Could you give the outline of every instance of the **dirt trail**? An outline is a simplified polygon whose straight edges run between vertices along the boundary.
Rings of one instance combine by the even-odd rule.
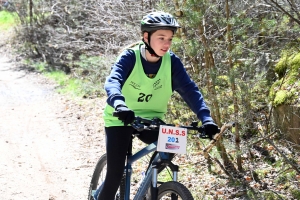
[[[104,135],[102,129],[101,114],[104,100],[83,100],[79,102],[58,94],[55,91],[56,84],[50,82],[37,73],[29,73],[18,66],[14,61],[14,57],[9,54],[7,50],[9,45],[0,44],[0,163],[0,199],[3,200],[61,200],[75,200],[87,199],[87,194],[88,186],[93,168],[98,156],[103,153],[104,143]]]

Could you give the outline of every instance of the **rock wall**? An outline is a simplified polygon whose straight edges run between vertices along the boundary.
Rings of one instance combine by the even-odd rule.
[[[273,119],[275,123],[275,127],[281,130],[284,135],[286,135],[287,139],[292,142],[298,145],[298,149],[299,148],[300,142],[300,106],[286,105],[281,105],[273,109],[274,110],[273,115]]]

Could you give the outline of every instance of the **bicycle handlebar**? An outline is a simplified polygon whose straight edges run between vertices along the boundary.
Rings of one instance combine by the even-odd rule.
[[[136,116],[134,121],[131,124],[131,126],[139,132],[143,131],[144,130],[159,130],[160,125],[172,126],[176,127],[185,128],[189,130],[195,130],[199,132],[198,136],[203,139],[209,139],[209,137],[210,136],[206,135],[205,130],[203,126],[198,126],[198,122],[197,121],[193,121],[190,126],[178,126],[174,124],[167,124],[162,120],[158,118],[148,119],[142,117]],[[117,112],[113,112],[113,116],[116,117],[118,117],[118,113]],[[220,133],[220,128],[219,131]]]
[[[172,124],[166,124],[165,122],[158,118],[154,118],[151,120],[140,117],[135,117],[135,118],[134,122],[130,125],[138,131],[149,130],[158,130],[160,125],[175,126],[177,125]],[[234,121],[230,123],[224,124],[218,132],[218,133],[213,136],[213,138],[207,146],[203,149],[203,153],[206,159],[207,157],[208,159],[208,154],[211,150],[216,144],[219,139],[220,141],[220,139],[226,130],[230,128],[235,126],[235,125]],[[199,132],[198,136],[203,139],[209,139],[209,136],[205,134],[205,130],[203,126],[198,126],[198,122],[194,121],[195,122],[192,122],[190,126],[179,126],[177,127],[185,128],[189,130],[195,130]]]
[[[139,132],[143,131],[144,130],[158,130],[160,126],[160,125],[173,126],[178,127],[173,124],[167,124],[162,120],[158,118],[154,118],[151,120],[137,116],[136,115],[135,119],[131,125],[131,126]],[[213,138],[208,145],[208,146],[203,149],[203,153],[206,158],[208,157],[208,154],[212,148],[216,145],[216,143],[221,137],[226,130],[230,128],[235,126],[235,125],[234,121],[230,123],[224,124],[219,130],[217,134],[215,134]],[[203,139],[209,139],[209,136],[205,134],[205,130],[203,126],[198,126],[198,122],[197,121],[193,121],[190,126],[177,126],[181,128],[185,128],[189,130],[195,130],[199,132],[198,136]],[[118,117],[118,113],[117,112],[113,112],[113,116]]]

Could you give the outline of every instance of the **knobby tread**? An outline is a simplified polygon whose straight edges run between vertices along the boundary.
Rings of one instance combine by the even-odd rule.
[[[193,196],[192,195],[188,189],[182,184],[178,182],[170,181],[165,183],[163,183],[160,187],[159,185],[158,192],[158,199],[160,199],[164,194],[165,193],[169,192],[170,193],[175,193],[181,197],[181,199],[186,200],[194,200]]]

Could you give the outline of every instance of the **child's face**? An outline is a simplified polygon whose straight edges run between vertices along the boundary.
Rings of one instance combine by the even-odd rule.
[[[173,31],[169,30],[156,30],[151,36],[150,45],[153,49],[157,55],[162,56],[168,51],[172,43],[173,35]]]

